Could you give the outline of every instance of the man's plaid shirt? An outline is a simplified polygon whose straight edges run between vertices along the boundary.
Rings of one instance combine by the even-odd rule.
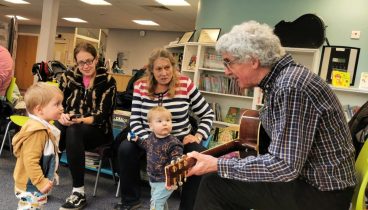
[[[269,74],[261,82],[259,86],[264,90],[265,103],[260,113],[260,121],[271,139],[267,154],[256,157],[248,157],[244,159],[218,159],[218,173],[221,177],[252,182],[287,182],[298,178],[304,180],[320,190],[325,191],[344,189],[355,185],[354,154],[355,153],[350,134],[340,103],[331,89],[321,78],[304,67],[295,63],[290,55],[286,55],[276,63]]]

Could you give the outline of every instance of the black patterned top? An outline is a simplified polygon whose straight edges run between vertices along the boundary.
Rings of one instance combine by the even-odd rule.
[[[93,116],[94,120],[92,125],[93,125],[103,130],[105,134],[112,133],[112,114],[115,106],[116,88],[116,81],[112,76],[106,73],[106,69],[102,68],[98,68],[96,71],[96,75],[90,88],[85,88],[83,84],[83,76],[79,70],[77,69],[73,71],[68,71],[63,74],[60,80],[60,88],[64,94],[63,106],[64,108],[64,113],[82,114],[84,117]]]
[[[151,133],[148,138],[144,140],[138,139],[138,144],[143,147],[146,151],[147,155],[147,170],[150,182],[165,182],[165,176],[164,167],[169,164],[170,164],[171,160],[174,160],[181,157],[183,153],[183,145],[176,137],[172,135],[162,138],[157,138],[154,133]]]

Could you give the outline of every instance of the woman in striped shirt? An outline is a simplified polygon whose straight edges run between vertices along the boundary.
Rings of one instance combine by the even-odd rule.
[[[173,117],[172,120],[173,125],[172,134],[184,143],[184,153],[192,151],[203,151],[205,148],[200,144],[202,140],[208,138],[214,117],[214,113],[204,98],[190,79],[176,71],[176,63],[171,53],[164,49],[159,49],[152,52],[150,57],[146,76],[135,83],[131,113],[130,122],[131,129],[139,138],[144,139],[148,137],[150,132],[147,120],[147,112],[153,107],[158,106],[162,106],[171,111]],[[116,209],[134,209],[140,207],[140,183],[139,164],[141,158],[145,156],[145,152],[135,144],[124,140],[119,147],[119,156],[122,203],[117,205]],[[183,185],[181,200],[180,209],[192,209],[201,177],[192,177]],[[192,113],[198,117],[198,128],[194,130],[189,120],[189,115]]]

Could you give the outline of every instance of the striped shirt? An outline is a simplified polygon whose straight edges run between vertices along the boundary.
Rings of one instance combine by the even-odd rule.
[[[322,191],[339,190],[356,185],[354,165],[354,149],[350,133],[339,101],[328,85],[319,77],[304,67],[295,63],[290,55],[286,55],[273,67],[271,71],[261,82],[259,86],[264,90],[265,102],[264,106],[260,113],[260,121],[271,139],[267,154],[256,157],[250,157],[240,160],[233,159],[229,160],[219,159],[218,166],[220,176],[232,179],[257,182],[287,182],[298,178],[303,180]]]
[[[204,139],[208,138],[213,121],[214,113],[205,99],[200,93],[192,81],[188,77],[181,75],[179,78],[179,82],[175,92],[175,97],[170,98],[167,92],[162,94],[157,94],[153,99],[149,97],[148,90],[147,81],[143,79],[136,82],[134,86],[134,89],[132,105],[130,121],[131,130],[141,139],[145,139],[149,136],[150,132],[147,120],[147,113],[153,107],[161,105],[170,111],[172,115],[173,128],[171,134],[182,140],[186,135],[190,134],[192,127],[189,121],[189,115],[190,111],[196,115],[199,119],[199,121],[197,133],[200,133]]]

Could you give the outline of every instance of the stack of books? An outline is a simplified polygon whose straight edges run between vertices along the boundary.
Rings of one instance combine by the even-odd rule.
[[[85,154],[85,166],[91,168],[95,168],[97,169],[99,165],[99,162],[100,158],[99,154],[86,151]]]

